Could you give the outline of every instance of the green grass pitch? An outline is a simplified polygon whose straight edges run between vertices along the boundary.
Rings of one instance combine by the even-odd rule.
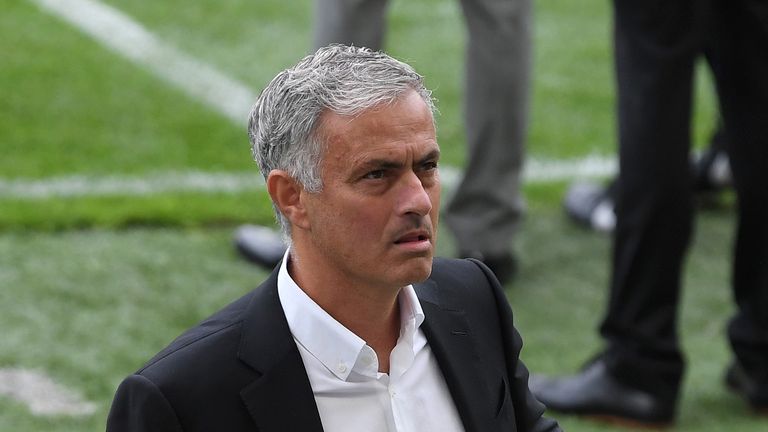
[[[83,176],[148,176],[168,172],[254,172],[244,128],[126,59],[110,51],[28,0],[0,0],[0,201],[0,368],[38,369],[97,405],[96,413],[86,416],[35,416],[22,404],[0,395],[0,431],[101,431],[117,383],[183,330],[259,283],[266,273],[239,260],[231,247],[231,234],[241,222],[272,223],[270,204],[259,191],[162,193],[143,196],[115,193],[104,196],[25,198],[2,196],[2,184]],[[572,372],[600,346],[595,330],[606,299],[609,239],[571,226],[559,209],[564,183],[526,185],[529,212],[516,245],[522,260],[521,276],[507,290],[526,343],[523,357],[533,371],[548,373]],[[537,158],[566,159],[615,153],[609,3],[602,0],[535,2],[535,57],[529,155]],[[171,45],[215,67],[258,91],[274,74],[308,52],[311,42],[311,0],[223,0],[215,2],[105,0]],[[728,287],[733,220],[731,208],[701,213],[687,266],[681,330],[689,362],[677,431],[758,431],[764,424],[746,415],[746,407],[721,387],[721,373],[729,358],[723,327],[732,309]],[[434,88],[441,114],[437,121],[445,165],[460,167],[464,160],[461,117],[463,28],[458,2],[441,0],[392,1],[387,50],[414,65]],[[704,143],[712,125],[714,103],[707,75],[699,74],[694,125],[695,143]],[[619,430],[569,417],[557,416],[566,430],[579,432]],[[451,237],[442,232],[439,254],[452,255]]]

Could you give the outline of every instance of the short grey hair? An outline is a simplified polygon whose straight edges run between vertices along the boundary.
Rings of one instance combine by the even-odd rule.
[[[383,104],[392,103],[409,90],[414,90],[419,94],[434,116],[435,108],[430,91],[423,85],[423,78],[410,66],[383,53],[364,48],[334,44],[323,48],[304,58],[294,66],[279,73],[262,92],[250,112],[248,122],[248,133],[253,155],[265,179],[273,169],[283,170],[296,180],[310,193],[320,192],[323,186],[320,174],[320,164],[326,143],[320,127],[321,114],[327,111],[346,116],[356,116],[367,110]],[[290,223],[273,203],[276,215],[286,241],[290,241]]]

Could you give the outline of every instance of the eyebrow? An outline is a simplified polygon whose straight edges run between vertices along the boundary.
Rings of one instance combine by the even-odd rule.
[[[417,162],[417,164],[421,164],[434,160],[439,159],[440,155],[441,154],[439,149],[434,149]]]
[[[399,169],[403,167],[402,163],[394,161],[387,159],[372,159],[367,161],[361,165],[361,168],[370,169],[370,168],[385,169]],[[438,159],[440,155],[440,149],[434,149],[428,153],[423,157],[415,162],[415,165],[419,165],[430,161]]]

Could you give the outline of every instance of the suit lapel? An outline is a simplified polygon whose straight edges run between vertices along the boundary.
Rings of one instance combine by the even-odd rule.
[[[464,311],[457,307],[450,297],[447,287],[442,287],[438,290],[436,283],[431,279],[415,286],[425,314],[425,319],[422,328],[445,379],[466,431],[482,431],[489,430],[484,420],[480,407],[494,402],[488,399],[487,385],[479,373],[480,361],[473,338],[473,333],[466,320]]]
[[[277,270],[256,290],[246,313],[239,352],[239,358],[263,375],[241,391],[241,396],[259,430],[264,432],[294,430],[322,432],[322,425],[306,370],[292,336],[278,298],[277,289]]]
[[[277,292],[277,269],[256,291],[246,313],[239,352],[240,359],[262,375],[241,391],[241,397],[257,425],[259,432],[294,430],[322,432],[322,425],[306,370],[292,336],[280,304]],[[482,431],[489,430],[481,408],[493,404],[486,384],[479,372],[480,359],[464,312],[450,296],[450,287],[440,287],[431,279],[414,286],[426,315],[422,327],[431,349],[443,374],[466,431]]]

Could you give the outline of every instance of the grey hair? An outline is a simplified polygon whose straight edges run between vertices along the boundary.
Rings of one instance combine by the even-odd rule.
[[[364,48],[334,44],[323,48],[299,61],[296,65],[279,73],[262,92],[250,112],[248,122],[248,133],[253,155],[265,180],[273,169],[283,170],[300,183],[305,190],[311,193],[319,193],[323,187],[320,171],[323,150],[326,145],[319,119],[324,112],[331,112],[345,116],[356,116],[368,109],[384,104],[392,103],[409,90],[414,90],[419,94],[434,116],[435,108],[430,91],[423,85],[423,77],[415,72],[412,67],[383,53]],[[273,202],[276,215],[286,241],[290,241],[290,224]]]

